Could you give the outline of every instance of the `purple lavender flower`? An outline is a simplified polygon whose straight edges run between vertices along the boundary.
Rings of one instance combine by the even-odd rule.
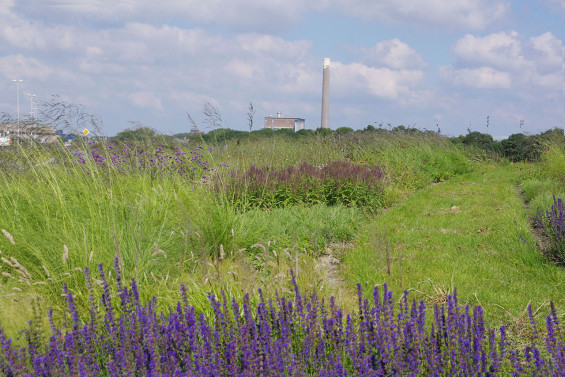
[[[426,308],[423,302],[410,301],[405,291],[397,306],[386,284],[381,291],[375,286],[371,301],[364,296],[361,285],[357,286],[358,313],[344,314],[331,297],[328,307],[315,293],[302,294],[291,271],[294,293],[291,300],[277,294],[274,299],[265,300],[262,291],[258,292],[259,301],[252,305],[248,294],[241,303],[223,294],[207,296],[214,316],[197,315],[189,300],[186,287],[181,285],[182,300],[166,314],[158,311],[155,297],[144,304],[140,299],[136,282],[124,284],[120,272],[120,263],[117,259],[114,266],[116,274],[115,288],[110,287],[101,265],[102,291],[99,305],[87,268],[85,272],[90,306],[84,323],[70,291],[64,287],[71,324],[58,329],[50,311],[51,336],[44,340],[31,321],[25,333],[27,346],[18,348],[0,331],[0,373],[9,376],[23,375],[146,376],[169,375],[194,376],[310,376],[413,376],[540,375],[563,375],[565,371],[565,348],[554,305],[546,319],[546,331],[538,330],[530,310],[532,329],[536,335],[522,353],[507,340],[506,328],[488,329],[484,322],[484,315],[480,307],[459,306],[456,292],[448,296],[446,306],[435,306],[431,323],[426,325]],[[538,347],[538,339],[545,333],[545,349],[542,353]]]

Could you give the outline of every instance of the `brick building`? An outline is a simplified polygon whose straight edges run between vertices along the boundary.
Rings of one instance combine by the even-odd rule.
[[[277,113],[277,117],[265,117],[264,128],[277,129],[291,129],[295,132],[305,128],[305,119],[299,118],[282,117],[281,113]]]

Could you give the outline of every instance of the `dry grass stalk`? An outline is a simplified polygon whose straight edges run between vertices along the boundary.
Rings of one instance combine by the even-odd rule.
[[[64,245],[63,247],[64,251],[62,256],[63,264],[66,264],[66,262],[69,256],[69,251],[67,245]]]
[[[252,247],[260,248],[264,251],[262,252],[266,252],[266,247],[263,245],[259,243],[257,243],[251,246]]]
[[[16,258],[12,257],[10,257],[11,261],[12,261],[13,265],[17,270],[20,274],[30,279],[32,279],[32,277],[31,275],[24,266],[19,263]]]
[[[46,266],[43,265],[41,266],[42,268],[45,272],[47,277],[50,278],[50,274]]]
[[[15,267],[14,264],[13,266],[11,262],[6,259],[7,258],[2,257],[1,260],[5,263],[9,265],[11,267],[15,268]]]
[[[167,256],[165,252],[159,248],[156,242],[154,242],[154,253],[153,251],[152,256],[162,255],[166,258]]]
[[[4,229],[1,229],[2,232],[7,239],[8,237],[8,239],[11,243],[15,245],[15,242],[12,236],[9,232]]]
[[[15,280],[15,277],[13,275],[8,272],[2,272],[2,275],[10,278]]]

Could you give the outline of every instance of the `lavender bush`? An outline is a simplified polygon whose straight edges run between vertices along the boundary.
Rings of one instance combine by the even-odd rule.
[[[565,264],[565,231],[564,212],[563,199],[553,196],[554,203],[551,208],[544,213],[538,210],[536,221],[538,225],[550,239],[552,244],[549,250],[551,257],[561,264]]]
[[[562,376],[565,371],[565,343],[553,303],[544,330],[537,329],[530,310],[533,333],[531,344],[522,351],[515,349],[507,339],[505,327],[501,327],[498,331],[486,328],[481,307],[459,307],[456,293],[447,297],[447,306],[435,306],[430,319],[424,302],[409,301],[406,291],[397,306],[385,284],[382,290],[375,287],[371,300],[363,298],[362,289],[358,284],[358,313],[354,315],[343,313],[331,298],[329,305],[314,294],[302,296],[293,277],[295,296],[291,299],[279,296],[271,300],[264,300],[259,290],[260,300],[253,308],[247,295],[242,302],[208,295],[214,314],[213,318],[198,315],[188,301],[185,287],[181,286],[183,300],[167,315],[156,312],[156,298],[145,304],[140,301],[135,280],[129,287],[122,284],[118,261],[115,260],[117,294],[113,294],[100,264],[99,271],[103,289],[98,303],[89,270],[85,269],[86,282],[90,293],[90,308],[88,313],[79,313],[71,293],[65,286],[68,308],[66,325],[57,326],[50,311],[51,334],[47,340],[31,321],[26,333],[26,346],[16,347],[0,330],[0,372],[5,376],[287,376],[488,376],[505,375]],[[541,332],[546,333],[542,347]]]
[[[304,162],[299,167],[291,166],[277,170],[252,166],[246,172],[232,171],[226,181],[216,183],[216,190],[224,190],[230,199],[241,209],[256,208],[280,208],[296,204],[322,204],[333,205],[340,204],[365,208],[371,210],[376,210],[382,207],[382,197],[384,173],[378,166],[361,165],[344,161],[333,161],[322,167],[317,167]]]
[[[144,171],[156,177],[171,174],[177,174],[184,178],[195,180],[202,179],[207,180],[209,172],[213,170],[207,157],[213,152],[212,148],[197,147],[187,153],[179,147],[170,147],[154,143],[148,144],[130,144],[108,143],[94,144],[82,149],[77,148],[71,151],[75,158],[75,163],[82,164],[92,162],[102,171],[110,168],[122,173],[128,173]]]

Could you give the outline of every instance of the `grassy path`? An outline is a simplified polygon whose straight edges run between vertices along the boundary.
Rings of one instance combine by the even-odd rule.
[[[509,167],[484,169],[422,190],[399,205],[376,217],[366,228],[357,242],[357,247],[343,256],[347,284],[364,283],[366,289],[386,282],[399,296],[403,289],[412,290],[416,297],[424,297],[430,302],[440,302],[457,287],[459,302],[483,306],[491,327],[500,324],[521,328],[528,323],[526,308],[529,302],[540,317],[549,314],[549,300],[554,301],[558,309],[565,310],[565,268],[555,266],[546,260],[535,246],[535,240],[516,186],[519,168]],[[529,244],[521,241],[521,235]]]

